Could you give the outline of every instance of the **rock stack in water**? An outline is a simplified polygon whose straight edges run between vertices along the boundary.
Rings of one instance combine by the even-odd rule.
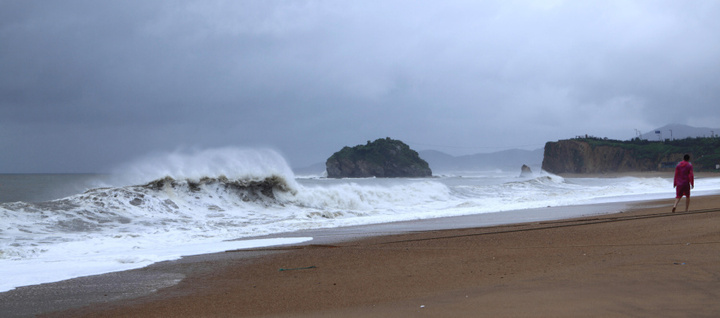
[[[387,138],[378,139],[373,142],[368,141],[367,145],[358,145],[351,148],[346,146],[326,160],[326,170],[329,178],[338,178],[391,177],[432,177],[432,172],[427,162],[419,157],[418,153],[401,141]]]
[[[524,164],[521,168],[521,172],[520,177],[532,177],[533,175],[533,173],[530,167]]]

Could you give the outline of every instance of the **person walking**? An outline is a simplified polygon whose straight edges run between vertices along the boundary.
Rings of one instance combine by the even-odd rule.
[[[681,198],[684,196],[686,197],[685,212],[689,211],[690,199],[690,192],[691,188],[694,188],[694,176],[692,164],[689,162],[690,158],[689,154],[685,154],[683,159],[684,160],[677,164],[675,170],[674,181],[673,185],[676,190],[676,199],[672,209],[673,214],[674,213]]]

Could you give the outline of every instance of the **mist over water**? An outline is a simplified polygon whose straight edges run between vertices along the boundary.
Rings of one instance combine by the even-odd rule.
[[[235,239],[305,230],[507,211],[521,209],[655,198],[671,198],[674,194],[670,178],[592,178],[566,179],[542,172],[519,178],[519,172],[490,171],[456,174],[448,173],[435,178],[355,179],[329,179],[318,176],[295,177],[282,156],[273,150],[259,149],[219,148],[148,156],[124,166],[110,178],[102,177],[103,186],[48,202],[13,202],[0,204],[0,276],[8,278],[0,282],[0,292],[20,286],[138,267],[183,256],[245,247],[249,245]],[[710,191],[720,191],[720,179],[704,179],[695,186]],[[279,244],[304,240],[295,238],[288,241],[260,242],[256,244]]]
[[[274,175],[286,177],[290,183],[294,183],[294,175],[283,157],[274,150],[266,149],[246,149],[231,147],[187,151],[177,151],[170,153],[160,153],[141,158],[114,169],[112,181],[120,185],[136,185],[167,177],[179,180],[198,180],[202,178],[216,178],[222,176],[232,180],[253,179],[262,179],[268,176]]]

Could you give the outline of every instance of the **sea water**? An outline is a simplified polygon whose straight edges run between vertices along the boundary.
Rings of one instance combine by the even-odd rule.
[[[14,198],[27,194],[24,199],[0,204],[0,292],[22,286],[57,281],[77,277],[143,267],[155,262],[176,259],[181,256],[237,249],[304,242],[313,238],[291,236],[267,239],[257,237],[306,230],[478,214],[547,207],[674,197],[671,178],[565,178],[539,171],[532,175],[521,177],[519,171],[481,171],[440,173],[431,178],[399,178],[329,179],[320,175],[296,177],[283,158],[275,151],[229,148],[180,153],[160,154],[131,163],[108,175],[0,175],[0,190],[15,193]],[[708,192],[720,192],[720,178],[702,179],[702,189]]]

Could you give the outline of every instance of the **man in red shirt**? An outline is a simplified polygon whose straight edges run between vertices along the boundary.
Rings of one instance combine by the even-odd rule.
[[[681,162],[677,165],[675,169],[674,182],[673,186],[676,188],[676,199],[673,207],[672,212],[675,212],[677,206],[682,196],[686,196],[686,213],[689,209],[690,199],[690,189],[694,187],[694,176],[692,164],[689,161],[690,157],[687,153]]]

